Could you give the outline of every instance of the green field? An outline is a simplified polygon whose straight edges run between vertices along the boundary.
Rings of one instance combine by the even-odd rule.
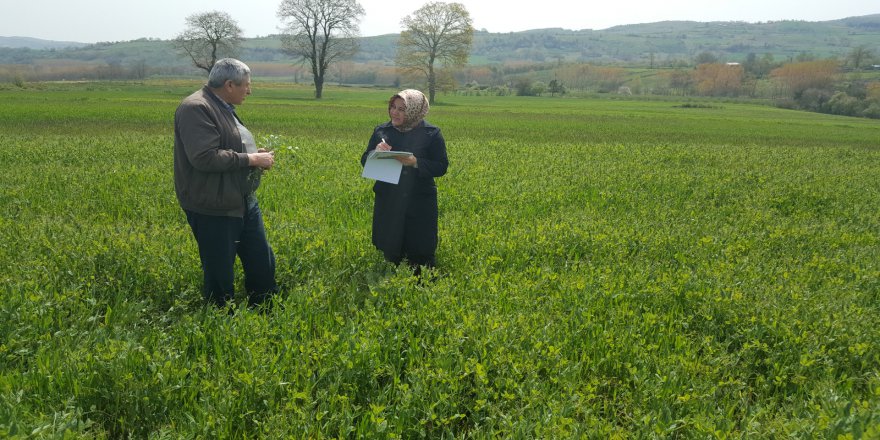
[[[880,438],[880,122],[737,103],[556,98],[439,96],[427,119],[443,128],[449,149],[450,173],[439,179],[441,236],[436,280],[417,284],[408,271],[387,265],[370,243],[371,182],[360,178],[360,155],[375,125],[384,121],[389,90],[329,88],[319,103],[309,87],[260,83],[238,112],[257,137],[281,136],[276,167],[264,177],[260,198],[284,291],[268,313],[217,310],[202,303],[197,249],[172,191],[172,115],[180,99],[200,86],[193,82],[41,84],[0,91],[0,437],[5,438],[767,438]]]

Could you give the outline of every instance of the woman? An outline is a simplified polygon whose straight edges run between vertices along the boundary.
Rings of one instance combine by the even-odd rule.
[[[445,141],[439,128],[423,120],[430,107],[424,94],[417,90],[408,89],[391,96],[388,105],[389,121],[376,127],[361,160],[362,166],[372,150],[386,151],[391,150],[412,152],[413,156],[397,157],[403,166],[398,185],[377,181],[373,188],[375,195],[372,229],[372,242],[382,252],[387,261],[398,264],[405,259],[418,275],[421,266],[434,267],[436,250],[438,242],[438,212],[437,189],[433,178],[445,175],[448,165]]]

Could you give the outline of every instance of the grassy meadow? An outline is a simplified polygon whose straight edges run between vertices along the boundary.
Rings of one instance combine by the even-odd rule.
[[[450,172],[439,180],[441,237],[435,281],[419,285],[405,269],[387,265],[370,243],[372,182],[361,178],[359,159],[374,126],[386,120],[385,105],[393,90],[330,88],[318,102],[307,87],[254,81],[253,93],[238,112],[258,138],[280,136],[276,167],[265,175],[259,194],[283,290],[268,313],[218,310],[203,303],[197,248],[174,196],[172,177],[173,114],[179,100],[200,86],[195,82],[32,84],[0,90],[0,438],[708,438],[731,439],[820,438],[880,438],[880,121],[781,110],[756,104],[714,101],[439,96],[427,119],[442,128],[449,148]]]

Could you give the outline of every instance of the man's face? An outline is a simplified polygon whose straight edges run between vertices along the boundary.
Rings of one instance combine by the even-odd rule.
[[[247,95],[251,94],[250,86],[251,82],[250,77],[247,75],[240,85],[236,85],[232,80],[228,80],[224,86],[227,96],[225,100],[230,104],[234,105],[238,105],[243,103]]]

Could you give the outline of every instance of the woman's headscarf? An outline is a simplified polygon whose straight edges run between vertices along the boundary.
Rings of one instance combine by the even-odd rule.
[[[405,113],[405,120],[402,126],[396,128],[402,132],[407,132],[419,124],[427,114],[429,110],[429,104],[427,99],[423,93],[414,89],[405,89],[392,96],[389,101],[388,105],[389,117],[391,107],[395,99],[399,98],[403,99],[406,108]]]

